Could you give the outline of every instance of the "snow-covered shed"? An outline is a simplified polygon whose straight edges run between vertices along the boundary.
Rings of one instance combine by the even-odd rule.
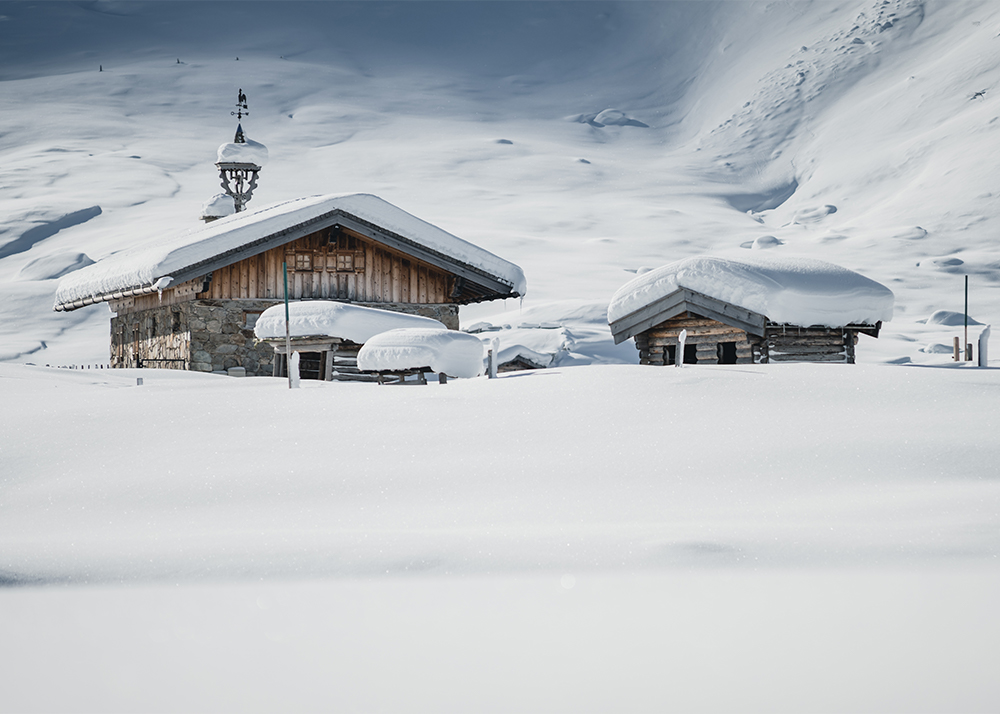
[[[616,344],[634,337],[641,364],[668,365],[680,359],[685,363],[736,364],[786,361],[809,362],[854,362],[857,336],[860,332],[877,338],[882,322],[892,320],[894,296],[888,288],[851,270],[820,260],[771,256],[731,258],[696,256],[641,274],[618,290],[609,305],[608,319]],[[680,333],[687,330],[683,356],[676,355]]]
[[[521,268],[412,215],[372,194],[308,196],[230,215],[185,234],[173,236],[111,256],[65,277],[57,288],[54,310],[70,311],[97,302],[108,302],[112,310],[111,363],[114,367],[144,366],[213,371],[243,366],[248,374],[272,374],[273,349],[257,342],[252,330],[260,313],[283,300],[283,263],[287,264],[289,296],[295,300],[335,300],[433,318],[457,330],[459,305],[525,295],[526,283]]]
[[[378,376],[365,374],[358,368],[357,360],[359,349],[373,337],[387,331],[406,328],[416,328],[446,330],[445,324],[431,318],[350,304],[323,300],[291,302],[288,307],[288,339],[286,343],[285,307],[282,303],[269,308],[257,319],[254,329],[255,336],[269,344],[275,351],[272,375],[278,377],[287,376],[288,349],[299,354],[299,378],[329,381],[376,381]]]

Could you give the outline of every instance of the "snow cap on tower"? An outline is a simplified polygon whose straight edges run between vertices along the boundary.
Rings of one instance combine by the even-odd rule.
[[[247,97],[240,88],[238,95],[237,110],[230,113],[238,118],[238,124],[233,142],[220,145],[218,149],[216,165],[220,172],[221,186],[227,195],[232,199],[235,212],[242,212],[249,201],[256,186],[259,172],[268,159],[268,149],[262,144],[246,138],[241,122],[242,118],[249,115]],[[203,219],[210,220],[207,215],[203,215]]]

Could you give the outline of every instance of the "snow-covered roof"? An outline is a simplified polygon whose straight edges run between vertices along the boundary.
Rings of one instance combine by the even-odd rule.
[[[217,163],[250,163],[263,167],[268,159],[268,151],[265,145],[247,138],[244,143],[226,143],[219,146],[217,153]]]
[[[469,378],[477,376],[483,372],[484,345],[476,336],[461,332],[445,329],[397,329],[379,334],[368,340],[358,353],[357,363],[360,370],[387,371],[400,371],[428,367],[433,371],[456,377]]]
[[[520,359],[543,368],[550,366],[554,360],[554,355],[550,353],[544,353],[533,350],[523,345],[518,344],[500,350],[497,360],[498,365],[503,365],[514,361]]]
[[[523,271],[517,266],[412,215],[376,196],[368,194],[340,194],[298,198],[226,217],[184,234],[165,238],[111,256],[65,277],[57,286],[55,310],[70,310],[95,302],[153,292],[194,278],[339,222],[357,226],[377,240],[391,243],[397,248],[494,291],[489,297],[515,297],[525,295],[526,283]]]
[[[393,329],[412,328],[446,329],[444,324],[431,318],[349,304],[319,300],[293,302],[289,304],[289,332],[292,337],[328,336],[341,338],[359,344],[365,343],[373,336]],[[254,332],[257,339],[272,339],[285,337],[285,305],[279,304],[267,309],[256,320]]]
[[[681,289],[687,289],[765,317],[772,322],[802,326],[820,325],[834,327],[856,324],[872,325],[892,319],[894,298],[892,291],[879,283],[841,266],[814,259],[771,256],[750,256],[737,259],[706,256],[695,256],[666,265],[638,276],[620,288],[613,297],[608,309],[608,323],[621,323]]]

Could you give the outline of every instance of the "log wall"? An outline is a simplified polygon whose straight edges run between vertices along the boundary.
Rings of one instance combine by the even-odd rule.
[[[735,343],[735,364],[781,362],[828,362],[855,363],[856,331],[845,328],[803,327],[769,324],[765,328],[765,336],[761,338],[725,324],[687,312],[657,325],[635,336],[635,342],[640,354],[640,363],[652,365],[674,365],[676,348],[680,331],[687,329],[686,345],[693,346],[693,361],[700,364],[717,364],[722,361],[726,348],[730,351],[728,357],[732,358],[732,348],[719,347],[725,343]]]
[[[735,358],[733,363],[748,364],[753,360],[752,344],[748,335],[745,331],[724,324],[686,311],[635,336],[636,347],[640,351],[640,364],[661,365],[674,364],[674,358],[670,357],[671,348],[676,348],[681,331],[687,330],[686,344],[694,346],[696,355],[697,363],[720,364],[720,343],[735,343]]]
[[[854,331],[841,328],[803,327],[768,325],[763,346],[766,352],[766,362],[832,362],[855,363],[855,352],[854,347],[857,337]]]

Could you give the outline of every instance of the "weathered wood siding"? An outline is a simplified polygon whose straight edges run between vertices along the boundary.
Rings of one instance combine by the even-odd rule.
[[[205,299],[263,299],[284,297],[282,262],[287,263],[290,299],[336,299],[373,303],[414,303],[437,304],[452,302],[450,297],[454,284],[454,277],[442,270],[375,243],[343,229],[339,234],[321,231],[215,271],[208,291],[196,296]]]
[[[675,363],[670,352],[676,352],[680,331],[687,330],[686,344],[694,351],[691,356],[700,364],[716,364],[727,359],[737,364],[780,362],[855,362],[856,330],[845,328],[804,327],[770,324],[766,325],[764,338],[759,337],[717,321],[686,312],[657,325],[635,336],[636,347],[640,351],[640,364],[667,365]]]
[[[717,321],[701,317],[688,311],[653,327],[635,336],[636,346],[640,353],[640,364],[661,365],[673,364],[674,360],[670,355],[671,349],[677,345],[680,332],[687,329],[686,345],[694,346],[697,357],[697,363],[708,363],[713,364],[721,362],[719,343],[735,343],[735,363],[750,364],[753,358],[752,344],[746,332]]]
[[[190,360],[190,330],[187,312],[178,306],[174,305],[139,311],[113,317],[111,323],[110,367],[118,368],[151,367],[173,369],[188,369]]]
[[[111,366],[184,369],[196,371],[223,371],[233,367],[244,367],[248,375],[270,374],[273,351],[267,344],[256,342],[251,323],[261,312],[280,301],[218,301],[198,300],[140,310],[126,310],[113,317],[111,323]]]
[[[837,362],[854,363],[856,332],[842,328],[803,327],[768,325],[763,346],[767,362]]]

